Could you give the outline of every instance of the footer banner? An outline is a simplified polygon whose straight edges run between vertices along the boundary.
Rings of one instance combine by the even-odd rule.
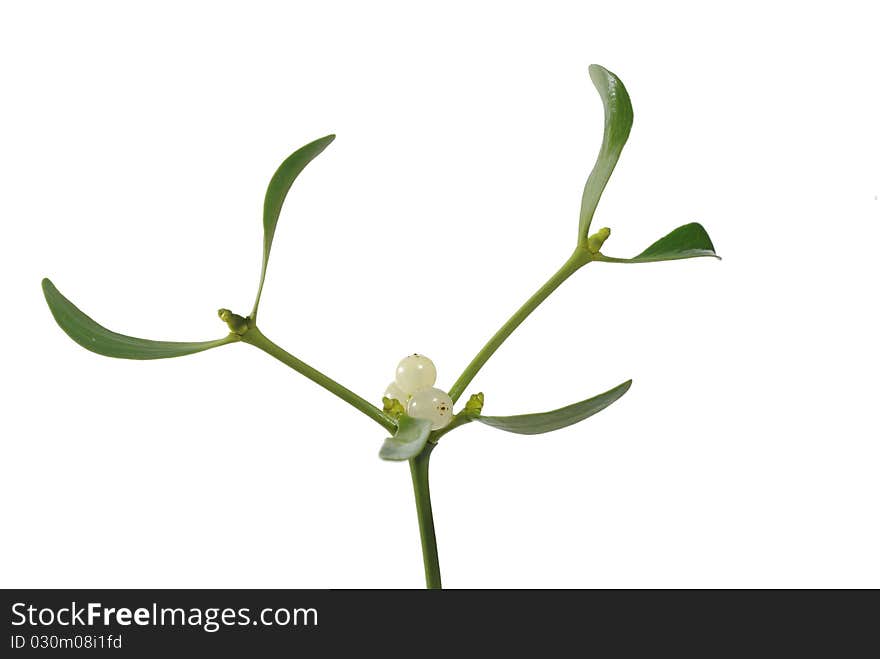
[[[704,654],[725,650],[783,652],[801,644],[839,654],[869,632],[876,614],[876,592],[817,591],[477,591],[147,590],[6,590],[2,592],[7,632],[2,657],[39,653],[120,656],[260,656],[310,652],[314,656],[338,656],[377,651],[383,656],[419,656],[442,647],[467,655],[513,648],[522,653],[532,647],[541,656],[575,656],[595,650],[612,649],[619,653],[693,649]]]

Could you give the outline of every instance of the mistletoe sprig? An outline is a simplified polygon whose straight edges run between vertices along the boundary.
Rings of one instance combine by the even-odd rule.
[[[453,408],[483,366],[520,324],[569,277],[591,262],[610,263],[642,263],[717,256],[708,234],[698,222],[678,227],[632,258],[612,257],[602,251],[611,229],[605,228],[589,233],[598,202],[630,134],[633,113],[629,95],[620,79],[602,66],[592,65],[588,71],[605,107],[604,134],[600,152],[583,190],[576,246],[568,259],[485,344],[446,393],[434,387],[437,372],[432,362],[419,354],[404,358],[380,408],[270,341],[257,325],[257,317],[275,231],[285,198],[300,172],[334,140],[334,135],[325,136],[297,150],[282,163],[269,182],[263,209],[264,235],[261,272],[253,309],[246,317],[223,308],[217,313],[229,329],[226,337],[200,342],[175,342],[147,340],[116,333],[97,323],[61,294],[48,278],[41,282],[45,298],[58,325],[76,342],[92,352],[111,357],[140,360],[179,357],[241,341],[258,348],[328,390],[376,422],[391,434],[378,453],[385,460],[410,462],[428,588],[441,587],[439,563],[428,481],[429,457],[443,435],[474,421],[505,431],[527,435],[545,433],[575,424],[610,406],[630,389],[631,379],[598,395],[552,411],[511,416],[488,416],[483,414],[484,393],[473,393],[457,414]]]

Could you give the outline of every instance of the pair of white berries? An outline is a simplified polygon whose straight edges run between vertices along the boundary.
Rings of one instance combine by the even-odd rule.
[[[453,416],[453,402],[447,393],[433,386],[436,381],[436,369],[432,361],[423,355],[413,354],[401,360],[396,369],[395,381],[389,384],[385,392],[385,397],[398,400],[405,408],[409,417],[431,420],[432,430],[440,429],[451,423]]]

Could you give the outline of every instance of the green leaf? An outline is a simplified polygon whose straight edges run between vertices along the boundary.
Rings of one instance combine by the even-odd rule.
[[[494,417],[480,416],[473,419],[484,424],[510,432],[522,434],[540,434],[563,428],[579,422],[606,408],[624,395],[631,386],[631,379],[602,394],[550,412],[502,417]]]
[[[220,340],[201,342],[175,342],[155,341],[127,336],[110,331],[94,321],[60,293],[49,279],[43,279],[42,286],[47,303],[57,323],[76,343],[93,352],[110,357],[130,359],[158,359],[182,356],[202,351],[238,340],[238,336],[230,335]]]
[[[407,460],[416,456],[423,450],[431,431],[431,421],[424,419],[418,419],[402,414],[398,420],[398,427],[394,436],[386,439],[380,450],[379,457],[385,460],[396,461]]]
[[[629,96],[623,84],[617,76],[601,66],[593,64],[589,68],[590,77],[602,100],[605,114],[604,134],[603,140],[597,160],[588,178],[583,192],[578,235],[579,243],[583,244],[587,240],[591,222],[603,191],[616,165],[622,150],[629,136],[633,118],[633,110]]]
[[[602,255],[597,260],[622,263],[639,263],[665,261],[702,257],[711,257],[720,258],[716,253],[708,233],[699,223],[691,223],[679,227],[654,243],[634,258],[628,259],[609,257]]]
[[[265,196],[263,218],[264,234],[263,257],[259,287],[251,316],[255,319],[258,308],[266,275],[269,256],[277,224],[284,201],[294,181],[310,162],[321,153],[336,137],[331,134],[308,144],[300,148],[287,158],[279,167],[270,181]]]

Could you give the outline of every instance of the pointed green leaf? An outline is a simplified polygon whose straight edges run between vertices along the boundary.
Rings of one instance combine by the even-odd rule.
[[[590,77],[603,102],[605,119],[603,140],[597,160],[588,178],[583,192],[578,235],[579,243],[583,244],[587,240],[591,222],[603,191],[616,165],[622,150],[629,136],[633,118],[633,111],[630,99],[625,87],[618,77],[603,67],[594,64],[589,67]]]
[[[380,451],[379,455],[383,460],[400,461],[407,460],[416,456],[423,450],[431,431],[431,421],[424,419],[417,419],[404,414],[398,418],[398,427],[394,436],[386,439]]]
[[[260,281],[252,315],[255,319],[259,304],[266,275],[269,256],[277,224],[284,201],[294,181],[310,162],[321,153],[335,139],[335,135],[328,135],[302,147],[287,158],[279,167],[270,181],[265,195],[263,216],[264,234],[263,256]]]
[[[716,253],[710,238],[704,228],[698,223],[691,223],[679,227],[654,243],[634,258],[626,259],[602,256],[597,260],[622,263],[639,263],[665,261],[702,257],[711,257],[720,258]]]
[[[49,279],[43,279],[42,286],[47,303],[57,323],[76,343],[93,352],[110,357],[141,360],[168,358],[182,356],[202,351],[238,340],[238,336],[230,335],[220,340],[201,342],[174,342],[156,341],[131,337],[112,332],[97,323],[79,309],[59,292]]]
[[[629,380],[604,393],[594,397],[550,412],[502,417],[494,417],[480,416],[473,419],[484,424],[510,432],[522,434],[540,434],[563,428],[579,422],[606,408],[624,395],[631,386],[632,380]]]

